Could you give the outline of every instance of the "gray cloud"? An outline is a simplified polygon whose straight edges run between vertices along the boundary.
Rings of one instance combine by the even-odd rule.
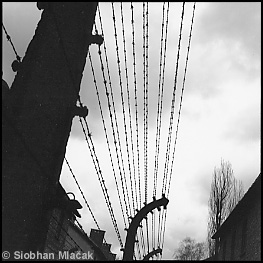
[[[251,107],[241,111],[232,120],[227,123],[223,137],[224,138],[228,140],[233,140],[237,142],[238,143],[244,143],[259,142],[260,138],[260,110],[258,109],[255,110],[255,106],[251,106]],[[259,112],[256,115],[255,112]]]
[[[191,183],[189,187],[191,188],[191,192],[193,196],[193,199],[197,201],[199,203],[200,207],[203,206],[207,206],[210,193],[211,182],[212,174],[213,171],[207,171],[207,169],[206,168],[203,172],[199,171],[198,174],[193,177],[194,178]]]
[[[261,8],[261,4],[258,2],[220,2],[216,3],[211,3],[207,4],[205,10],[202,14],[202,17],[198,26],[198,31],[199,39],[200,43],[205,44],[209,43],[212,41],[224,41],[229,45],[229,41],[240,42],[242,49],[246,49],[246,51],[257,56],[256,58],[259,59],[260,49],[260,28]]]
[[[251,81],[260,73],[260,45],[261,41],[260,24],[260,3],[253,3],[249,2],[245,3],[238,2],[230,3],[225,2],[221,3],[207,3],[204,5],[197,3],[201,7],[197,11],[194,26],[192,45],[190,56],[187,84],[187,94],[195,95],[200,95],[205,99],[216,97],[222,92],[222,86],[235,76],[241,77]]]

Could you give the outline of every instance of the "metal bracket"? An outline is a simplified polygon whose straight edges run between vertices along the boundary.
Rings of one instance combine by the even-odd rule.
[[[18,60],[14,60],[11,65],[11,67],[14,73],[15,72],[16,72],[21,69],[21,62]]]
[[[150,258],[159,253],[162,254],[162,250],[163,249],[159,248],[157,249],[156,249],[147,254],[143,259],[145,261],[149,260]]]
[[[73,116],[86,117],[88,114],[88,108],[86,106],[82,107],[75,106],[73,109]]]
[[[163,195],[161,199],[155,200],[148,204],[143,207],[135,216],[132,220],[132,221],[127,232],[126,240],[124,250],[123,261],[128,261],[133,260],[135,238],[137,231],[138,227],[140,227],[141,221],[145,218],[147,214],[156,208],[158,208],[162,206],[166,207],[169,201],[164,195]]]
[[[90,38],[90,43],[88,44],[96,44],[100,46],[104,41],[104,37],[103,39],[102,35],[101,35],[95,34],[97,35],[91,35]]]

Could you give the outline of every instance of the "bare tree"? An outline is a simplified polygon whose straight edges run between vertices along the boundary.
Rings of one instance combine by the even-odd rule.
[[[233,210],[237,204],[242,198],[244,195],[244,190],[242,181],[238,180],[235,178],[233,178],[232,195],[231,200],[230,198],[228,206],[229,214],[233,211]]]
[[[241,181],[237,181],[233,174],[233,170],[231,164],[221,159],[221,168],[214,168],[213,176],[211,186],[210,195],[208,203],[209,208],[208,229],[208,234],[207,238],[208,244],[209,256],[213,256],[218,250],[218,242],[211,238],[215,232],[219,229],[222,224],[232,211],[236,205],[244,195],[243,185]]]
[[[205,251],[205,246],[204,242],[196,243],[197,242],[193,239],[189,237],[185,237],[180,243],[178,248],[176,248],[174,254],[173,253],[174,259],[183,260],[199,260],[204,259]]]

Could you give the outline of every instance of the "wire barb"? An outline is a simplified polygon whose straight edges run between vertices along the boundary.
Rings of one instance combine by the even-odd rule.
[[[4,30],[6,35],[7,41],[9,41],[11,45],[16,56],[17,61],[20,62],[21,62],[21,58],[18,54],[13,43],[11,38],[6,29],[2,21],[2,26]]]

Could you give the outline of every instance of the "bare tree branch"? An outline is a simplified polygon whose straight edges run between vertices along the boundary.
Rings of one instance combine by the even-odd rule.
[[[213,256],[216,252],[218,248],[218,241],[215,242],[211,237],[215,234],[226,219],[243,196],[244,194],[243,186],[242,182],[237,180],[234,176],[233,170],[231,164],[221,159],[221,165],[219,169],[215,167],[213,172],[212,179],[209,201],[208,200],[209,211],[207,239],[208,246],[209,252],[209,256]]]

